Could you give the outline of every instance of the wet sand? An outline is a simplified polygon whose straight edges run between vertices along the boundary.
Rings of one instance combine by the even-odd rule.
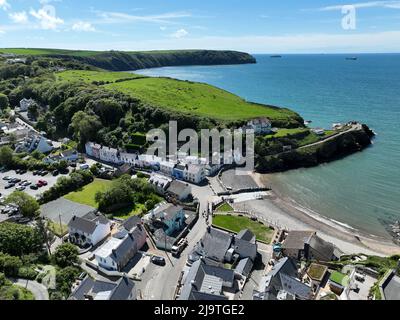
[[[301,207],[286,195],[277,194],[275,191],[271,191],[269,196],[265,200],[250,201],[243,204],[238,204],[242,209],[245,204],[246,209],[263,216],[278,225],[286,228],[290,230],[315,230],[324,239],[334,244],[346,253],[361,253],[377,255],[386,255],[400,254],[400,246],[396,245],[389,239],[365,233],[335,221],[329,219],[320,214],[311,211]],[[269,186],[274,190],[273,186],[268,179],[268,175],[263,175],[252,173],[251,175],[256,183],[261,187]]]

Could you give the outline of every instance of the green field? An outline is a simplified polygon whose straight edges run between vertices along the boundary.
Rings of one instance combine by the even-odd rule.
[[[52,49],[29,48],[0,48],[0,53],[10,54],[23,55],[62,55],[79,56],[83,57],[88,56],[93,56],[97,54],[102,53],[97,51],[75,50]]]
[[[63,197],[71,201],[90,206],[97,208],[97,204],[95,201],[95,196],[98,191],[104,191],[110,186],[112,182],[108,180],[96,179],[93,182],[87,185],[80,190],[75,192],[72,192]]]
[[[284,120],[293,116],[293,112],[285,109],[278,109],[249,103],[235,95],[223,90],[207,84],[182,81],[166,78],[143,78],[137,80],[108,84],[103,87],[119,91],[140,99],[144,102],[154,106],[193,115],[229,121],[250,119],[260,117],[268,117],[271,119],[280,119]]]
[[[260,117],[267,117],[273,120],[277,120],[288,121],[297,115],[288,109],[281,109],[250,103],[235,95],[226,91],[204,83],[197,83],[166,78],[144,78],[135,74],[119,72],[65,71],[57,74],[58,81],[66,81],[81,80],[90,83],[94,81],[104,81],[113,82],[102,86],[105,88],[118,91],[139,99],[148,104],[158,107],[187,114],[229,121],[250,119]],[[139,77],[138,79],[116,83],[115,81],[121,79],[129,79]]]
[[[107,82],[111,82],[113,83],[118,80],[134,79],[142,76],[136,74],[124,72],[111,72],[97,71],[75,70],[68,70],[60,73],[56,73],[57,80],[64,81],[82,81],[87,83],[91,83],[95,81],[100,82],[100,81]]]
[[[237,233],[244,229],[248,229],[253,232],[256,236],[257,240],[267,243],[271,243],[274,232],[274,230],[258,222],[252,220],[246,217],[235,216],[225,215],[217,215],[213,217],[213,225],[233,232]]]
[[[301,134],[306,133],[310,131],[308,128],[294,128],[290,129],[278,129],[278,132],[274,134],[265,135],[267,136],[265,138],[269,139],[270,138],[281,138],[291,136],[295,136]]]

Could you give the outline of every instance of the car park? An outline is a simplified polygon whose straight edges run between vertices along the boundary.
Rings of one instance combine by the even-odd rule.
[[[19,186],[15,189],[18,191],[23,191],[27,188],[24,186]]]
[[[10,189],[16,186],[15,185],[14,183],[10,183],[6,185],[5,188],[6,189]]]
[[[39,188],[37,184],[33,184],[35,185],[31,185],[30,188],[32,190],[38,190]]]
[[[47,186],[48,185],[47,181],[43,180],[39,180],[37,184],[39,187]]]
[[[31,185],[33,183],[29,181],[26,181],[21,185],[26,187]]]
[[[7,176],[3,177],[4,182],[5,181],[8,181],[12,179],[10,176]]]

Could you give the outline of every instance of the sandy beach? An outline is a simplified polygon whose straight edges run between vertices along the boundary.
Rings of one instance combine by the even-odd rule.
[[[284,195],[277,194],[275,191],[271,191],[265,199],[237,204],[238,209],[246,209],[264,217],[278,225],[289,230],[315,230],[321,237],[337,246],[345,253],[363,253],[371,255],[389,255],[400,254],[400,246],[398,246],[388,239],[364,233],[351,227],[329,219],[318,213],[316,213],[301,207],[288,197]],[[251,175],[255,182],[261,187],[268,186],[274,188],[268,180],[268,175],[261,175],[253,172]]]

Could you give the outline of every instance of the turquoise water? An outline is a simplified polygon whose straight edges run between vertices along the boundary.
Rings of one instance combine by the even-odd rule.
[[[275,187],[279,192],[289,196],[301,205],[330,218],[367,232],[379,235],[387,235],[380,219],[391,220],[400,219],[400,55],[388,55],[358,55],[359,59],[355,61],[346,60],[344,55],[288,55],[280,59],[273,59],[265,55],[256,55],[258,63],[254,65],[177,67],[142,70],[137,73],[155,76],[167,76],[187,80],[206,82],[230,91],[252,101],[288,107],[298,112],[307,120],[313,120],[313,126],[323,126],[329,128],[333,123],[357,120],[368,124],[377,134],[373,147],[344,159],[314,168],[296,170],[281,174],[277,174],[272,177]]]

